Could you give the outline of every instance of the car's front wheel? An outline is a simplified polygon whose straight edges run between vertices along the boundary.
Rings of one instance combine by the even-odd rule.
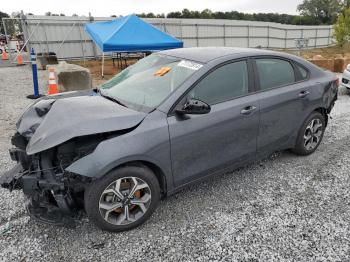
[[[313,112],[305,121],[302,126],[299,132],[295,148],[291,150],[296,154],[303,155],[308,155],[314,152],[320,144],[322,140],[324,134],[326,123],[324,115],[318,112]]]
[[[88,214],[90,220],[103,230],[116,232],[128,230],[137,227],[148,219],[155,209],[160,199],[160,189],[158,180],[152,171],[145,166],[125,166],[111,171],[101,179],[92,182],[85,192],[84,200],[86,213]]]

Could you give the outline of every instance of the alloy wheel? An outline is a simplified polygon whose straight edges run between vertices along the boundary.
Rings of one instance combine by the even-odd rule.
[[[102,193],[99,202],[99,210],[101,215],[105,221],[114,225],[127,225],[136,221],[146,213],[151,203],[151,191],[149,185],[141,179],[136,177],[125,177],[117,180],[108,185]]]
[[[304,137],[304,146],[306,150],[310,151],[316,148],[320,142],[323,132],[323,125],[320,119],[316,118],[315,118],[310,121],[305,130]]]

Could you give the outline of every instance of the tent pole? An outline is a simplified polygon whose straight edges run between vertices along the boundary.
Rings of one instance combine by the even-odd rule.
[[[102,78],[104,78],[104,52],[102,52]]]

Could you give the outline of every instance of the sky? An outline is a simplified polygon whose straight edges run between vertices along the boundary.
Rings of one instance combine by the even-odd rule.
[[[269,12],[278,13],[297,14],[296,8],[303,0],[191,0],[174,0],[170,1],[164,0],[105,0],[101,1],[93,0],[17,0],[13,1],[2,0],[0,7],[0,11],[10,14],[22,10],[26,13],[33,13],[37,15],[43,15],[49,11],[53,13],[62,13],[66,15],[71,15],[75,13],[79,15],[88,15],[89,11],[94,16],[127,15],[133,13],[147,13],[152,12],[156,14],[161,13],[168,13],[174,11],[180,11],[185,8],[192,10],[202,10],[207,8],[213,11],[230,11],[234,10],[249,13],[265,13]]]

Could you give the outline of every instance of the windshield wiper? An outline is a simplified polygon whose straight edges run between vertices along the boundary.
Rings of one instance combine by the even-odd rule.
[[[119,104],[120,105],[121,105],[128,108],[126,105],[119,100],[114,97],[108,95],[104,93],[103,93],[101,89],[97,89],[97,92],[99,92],[101,96],[114,102]]]

